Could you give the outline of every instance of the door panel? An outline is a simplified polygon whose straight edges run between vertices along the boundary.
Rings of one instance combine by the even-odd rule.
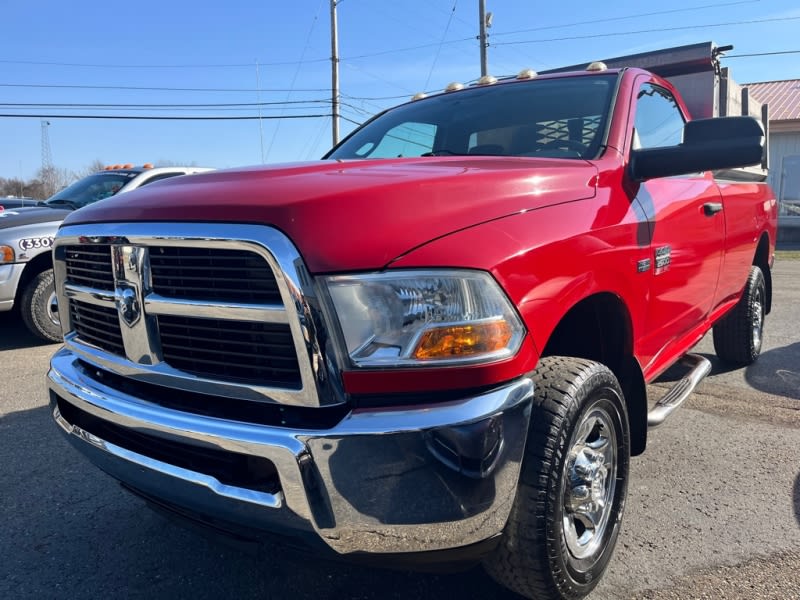
[[[699,176],[654,179],[642,184],[636,198],[651,217],[649,288],[650,288],[646,332],[641,341],[642,357],[654,358],[670,343],[688,333],[702,322],[711,310],[719,275],[723,251],[724,233],[724,215],[722,211],[707,215],[704,205],[722,203],[721,197],[710,172]]]
[[[652,179],[637,185],[635,201],[640,205],[649,225],[648,255],[639,260],[637,268],[646,278],[649,292],[645,332],[639,338],[638,354],[646,372],[666,367],[676,354],[687,350],[685,337],[700,329],[713,304],[721,266],[725,235],[725,219],[721,196],[711,173]],[[642,75],[634,88],[634,110],[631,137],[631,149],[675,146],[682,142],[685,118],[673,91],[659,81]]]

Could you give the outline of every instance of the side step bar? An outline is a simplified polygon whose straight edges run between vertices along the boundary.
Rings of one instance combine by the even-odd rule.
[[[711,362],[704,357],[696,354],[687,354],[679,361],[690,369],[655,405],[648,413],[648,429],[661,425],[691,394],[702,380],[707,376],[711,369]]]

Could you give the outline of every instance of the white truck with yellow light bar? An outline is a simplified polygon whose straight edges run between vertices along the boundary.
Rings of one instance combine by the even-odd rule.
[[[60,224],[70,212],[98,201],[115,196],[163,179],[210,170],[197,167],[156,167],[148,163],[141,166],[115,165],[81,179],[60,191],[44,202],[37,205],[3,210],[0,214],[0,313],[18,307],[24,322],[30,331],[44,340],[61,342],[62,336],[54,290],[51,249],[54,236]]]

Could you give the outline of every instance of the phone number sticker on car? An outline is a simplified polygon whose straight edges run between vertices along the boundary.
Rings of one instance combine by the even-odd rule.
[[[44,248],[51,248],[53,244],[54,238],[53,236],[46,237],[24,238],[19,241],[19,247],[24,250],[28,250]]]

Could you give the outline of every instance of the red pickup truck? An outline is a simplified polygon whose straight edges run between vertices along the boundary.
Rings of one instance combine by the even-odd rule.
[[[692,120],[671,82],[649,71],[592,64],[589,69],[493,80],[407,102],[366,122],[319,162],[222,171],[180,178],[130,193],[126,202],[102,202],[68,215],[54,242],[54,269],[65,346],[53,356],[48,381],[53,416],[68,439],[97,465],[156,507],[247,538],[287,535],[316,553],[399,566],[482,563],[496,581],[531,598],[578,598],[592,591],[609,562],[621,527],[631,456],[645,451],[648,428],[659,424],[686,398],[711,367],[708,360],[689,351],[711,329],[719,359],[741,366],[757,359],[771,299],[777,200],[766,184],[737,168],[761,163],[765,136],[760,122],[747,116]],[[663,398],[648,400],[645,385],[678,362],[687,372]]]

